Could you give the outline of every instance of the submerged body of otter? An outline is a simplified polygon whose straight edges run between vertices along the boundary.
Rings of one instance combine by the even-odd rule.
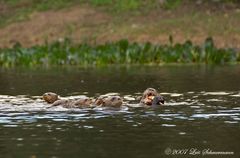
[[[88,98],[82,98],[78,99],[64,99],[55,101],[52,105],[53,106],[61,106],[67,108],[86,108],[90,107],[92,103],[92,99]]]
[[[56,93],[50,92],[48,92],[43,94],[43,100],[44,100],[48,103],[52,104],[52,106],[61,106],[67,108],[71,108],[75,107],[82,108],[89,107],[92,103],[93,102],[91,98],[86,98],[88,97],[84,98],[74,99],[60,99]]]
[[[99,107],[109,107],[118,108],[122,106],[123,104],[123,99],[119,96],[101,96],[96,99],[95,100],[87,97],[83,98],[75,99],[59,99],[58,95],[56,93],[50,92],[46,92],[48,93],[43,94],[43,99],[48,103],[52,103],[52,106],[61,106],[67,108],[80,108]],[[161,105],[164,104],[164,98],[158,93],[156,89],[152,88],[147,88],[143,93],[140,101],[140,105],[147,106],[157,105]]]
[[[118,108],[122,106],[123,102],[122,98],[119,96],[109,96],[105,97],[100,97],[95,100],[94,105],[98,106],[107,107],[111,107]]]
[[[56,93],[50,92],[48,92],[43,94],[43,99],[48,103],[52,103],[52,106],[61,106],[67,108],[83,108],[100,106],[103,107],[120,107],[123,103],[123,101],[121,97],[119,96],[113,96],[101,97],[101,96],[95,100],[92,99],[87,97],[86,98],[72,99],[59,99],[58,95]]]

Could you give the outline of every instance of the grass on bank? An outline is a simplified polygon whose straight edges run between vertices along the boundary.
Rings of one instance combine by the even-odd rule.
[[[0,0],[0,26],[2,27],[7,25],[13,22],[17,22],[25,20],[29,17],[31,13],[36,12],[51,10],[56,10],[69,7],[75,5],[90,5],[96,7],[101,8],[112,13],[119,13],[129,11],[135,11],[141,8],[151,8],[157,4],[157,0],[139,1],[141,0]]]
[[[14,48],[4,48],[0,49],[0,65],[3,67],[26,66],[50,65],[68,65],[91,66],[96,66],[114,64],[152,64],[175,63],[200,63],[213,64],[236,63],[240,61],[240,53],[233,49],[220,49],[215,47],[212,38],[207,38],[203,45],[200,46],[192,44],[190,40],[182,44],[172,44],[172,37],[170,37],[170,43],[167,45],[154,45],[150,43],[138,44],[140,43],[130,43],[126,40],[122,40],[115,43],[108,43],[101,45],[92,46],[87,44],[72,44],[70,40],[67,39],[63,41],[39,46],[35,46],[28,48],[24,48],[17,44],[16,44]]]
[[[121,14],[127,12],[138,12],[139,14],[149,12],[147,11],[161,8],[166,9],[174,9],[182,5],[182,4],[187,5],[193,3],[197,3],[190,0],[0,0],[0,26],[2,27],[7,25],[13,22],[16,22],[28,19],[32,12],[36,12],[49,10],[53,10],[65,8],[75,5],[85,5],[85,4],[97,7],[103,9],[104,11],[108,11],[112,13],[119,13]],[[221,3],[225,4],[234,3],[240,3],[236,0],[199,0],[203,3],[209,3],[214,5]]]

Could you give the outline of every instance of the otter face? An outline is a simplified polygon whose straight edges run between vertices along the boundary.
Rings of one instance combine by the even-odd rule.
[[[110,99],[111,103],[112,101],[112,106],[115,107],[120,107],[123,103],[123,101],[121,97],[117,96],[112,96]]]
[[[143,93],[143,98],[150,97],[150,96],[154,96],[158,95],[158,93],[156,89],[152,88],[147,88]]]
[[[102,106],[109,107],[120,107],[123,103],[123,101],[121,97],[117,96],[110,96],[104,99],[103,100]]]
[[[158,94],[157,90],[153,88],[147,88],[143,93],[142,100],[141,98],[141,103],[142,103],[146,105],[159,105],[164,104],[164,98]]]
[[[48,92],[46,93],[44,93],[43,96],[43,100],[44,100],[48,103],[54,103],[57,99],[58,101],[58,95],[56,93]]]
[[[153,98],[158,95],[158,93],[156,89],[152,88],[147,88],[143,93],[142,100],[141,98],[141,103],[143,103],[147,105],[152,105]]]
[[[79,99],[73,104],[76,106],[90,106],[91,103],[92,105],[92,99],[88,98],[81,98],[83,99]]]

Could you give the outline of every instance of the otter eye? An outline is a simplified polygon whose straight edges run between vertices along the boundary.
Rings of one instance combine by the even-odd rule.
[[[114,101],[116,98],[117,97],[113,97],[112,96],[111,101]]]

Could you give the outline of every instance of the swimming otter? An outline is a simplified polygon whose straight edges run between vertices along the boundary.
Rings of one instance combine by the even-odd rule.
[[[58,100],[59,100],[59,98],[57,94],[52,92],[48,92],[43,94],[43,99],[48,103],[53,103]]]
[[[93,101],[92,99],[87,97],[88,98],[81,98],[74,101],[74,106],[77,107],[85,108],[86,107],[90,107],[92,105]]]
[[[110,107],[118,108],[122,106],[121,105],[123,104],[123,101],[121,97],[119,96],[111,96],[103,97],[101,96],[95,100],[94,104],[95,106]]]
[[[60,105],[66,108],[77,107],[81,108],[88,107],[93,103],[92,99],[85,97],[87,98],[71,99],[59,99],[58,95],[56,93],[50,92],[48,92],[43,94],[43,99],[48,103],[52,103],[52,106],[58,106]]]
[[[86,97],[87,98],[71,99],[59,99],[58,95],[56,93],[50,92],[48,92],[43,94],[43,98],[46,102],[51,103],[52,103],[52,106],[62,106],[66,108],[82,108],[98,106],[107,107],[116,107],[116,108],[120,107],[123,103],[123,101],[121,97],[119,96],[101,96],[94,101],[93,99]]]
[[[152,106],[150,105],[160,105],[164,104],[164,98],[158,93],[156,89],[152,88],[147,88],[143,93],[142,98],[141,96],[140,104]]]
[[[77,99],[64,99],[55,101],[52,105],[53,106],[61,106],[67,108],[85,108],[90,107],[92,103],[92,99],[90,98],[81,98]]]

